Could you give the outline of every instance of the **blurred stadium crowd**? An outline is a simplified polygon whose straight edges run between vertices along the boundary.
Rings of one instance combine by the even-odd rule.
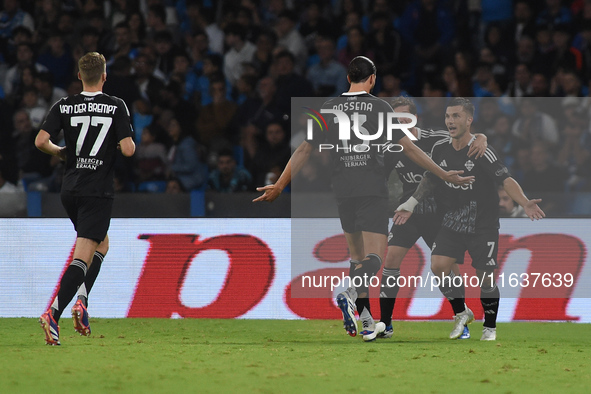
[[[333,96],[347,90],[346,67],[353,57],[364,54],[376,62],[379,77],[374,94],[384,97],[411,96],[420,101],[420,125],[424,128],[442,128],[446,96],[476,97],[477,111],[474,130],[486,134],[527,193],[591,191],[590,87],[591,83],[591,0],[229,0],[3,0],[0,22],[0,187],[58,192],[62,164],[35,149],[33,141],[48,109],[62,96],[81,92],[81,84],[76,77],[76,60],[89,50],[103,53],[108,61],[108,77],[103,92],[123,98],[130,110],[138,149],[134,158],[116,166],[116,190],[130,192],[184,192],[197,189],[230,192],[246,191],[274,181],[303,137],[290,127],[290,97]],[[327,190],[326,172],[318,169],[327,159],[317,154],[299,175],[302,190]]]

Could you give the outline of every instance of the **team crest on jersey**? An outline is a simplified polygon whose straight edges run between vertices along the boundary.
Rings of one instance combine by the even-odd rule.
[[[469,171],[471,171],[474,167],[474,163],[470,160],[468,160],[465,164],[466,169]]]

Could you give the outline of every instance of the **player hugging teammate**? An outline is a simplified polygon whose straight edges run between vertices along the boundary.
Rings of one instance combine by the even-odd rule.
[[[510,175],[504,164],[499,160],[493,148],[488,147],[481,158],[470,159],[466,156],[475,139],[470,133],[474,112],[474,105],[466,98],[455,98],[447,106],[445,116],[446,125],[449,131],[449,137],[441,140],[432,147],[431,158],[444,169],[462,170],[475,177],[474,183],[466,186],[460,186],[441,181],[428,172],[411,198],[398,208],[394,221],[404,223],[420,202],[436,194],[441,197],[443,219],[441,227],[432,246],[431,267],[433,274],[443,279],[439,287],[441,292],[450,302],[455,314],[455,324],[449,338],[458,338],[463,332],[464,326],[474,320],[473,312],[465,305],[465,287],[461,277],[456,277],[453,267],[457,263],[462,263],[461,258],[467,250],[472,259],[472,264],[480,278],[481,300],[485,318],[481,340],[496,340],[496,323],[500,294],[494,278],[497,265],[497,257],[499,234],[499,218],[497,185],[501,185],[510,197],[523,207],[528,217],[534,220],[540,219],[546,215],[537,205],[541,200],[529,200],[524,194],[520,186]]]
[[[376,69],[374,63],[366,57],[360,56],[353,59],[349,65],[347,78],[350,83],[350,90],[337,97],[329,100],[322,106],[324,110],[332,110],[333,117],[326,115],[328,131],[320,133],[315,133],[311,139],[303,141],[293,154],[288,164],[275,184],[256,189],[265,193],[253,201],[274,201],[291,181],[291,177],[300,170],[314,148],[319,149],[323,146],[339,147],[331,150],[332,187],[336,197],[341,225],[346,238],[351,259],[350,274],[353,284],[358,283],[337,296],[337,303],[343,315],[344,329],[352,336],[356,336],[358,331],[355,310],[359,312],[362,327],[360,331],[366,341],[374,340],[387,327],[382,323],[375,323],[370,310],[368,283],[366,279],[375,275],[381,267],[383,254],[386,248],[388,231],[386,173],[383,146],[389,143],[400,144],[405,155],[420,166],[445,181],[460,186],[467,186],[472,177],[463,178],[458,175],[462,171],[445,171],[435,163],[400,129],[394,129],[389,142],[384,133],[371,140],[371,147],[368,141],[358,137],[358,134],[376,136],[380,127],[380,117],[393,112],[392,107],[385,101],[370,94],[376,82]],[[340,139],[340,123],[349,124],[349,118],[361,133],[356,132],[347,140]],[[369,147],[374,149],[354,149],[361,146]],[[352,104],[365,101],[366,105]],[[344,110],[335,113],[340,107]],[[363,158],[358,157],[361,150]]]
[[[386,325],[385,332],[377,337],[389,338],[393,335],[392,322],[392,314],[399,289],[398,282],[402,262],[411,247],[422,237],[427,245],[432,245],[441,226],[443,216],[441,207],[437,206],[435,195],[425,197],[416,207],[411,218],[403,224],[395,222],[392,226],[388,238],[388,250],[381,279],[380,298],[381,321]],[[403,193],[400,199],[401,203],[413,195],[424,176],[424,170],[406,156],[400,153],[386,155],[386,169],[388,175],[394,168],[403,186]],[[414,143],[425,152],[430,153],[434,145],[438,142],[448,138],[450,133],[446,130],[427,130],[414,127],[410,130],[417,139]],[[470,157],[477,159],[483,156],[487,148],[487,138],[482,134],[477,134],[466,155],[466,161]],[[394,112],[399,113],[409,113],[417,116],[417,106],[410,98],[398,97],[391,102]],[[459,274],[459,267],[455,263],[453,267],[454,273]],[[466,326],[463,338],[469,338],[469,331]],[[404,123],[410,122],[409,118],[400,118],[399,122]],[[459,262],[463,260],[463,255],[458,257]]]

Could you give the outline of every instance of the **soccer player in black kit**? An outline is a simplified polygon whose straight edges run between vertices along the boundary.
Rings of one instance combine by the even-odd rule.
[[[437,209],[437,205],[434,196],[429,196],[419,203],[410,219],[403,224],[393,223],[388,236],[388,249],[381,280],[380,299],[381,320],[386,326],[385,332],[377,336],[383,338],[390,338],[393,334],[392,323],[392,314],[399,289],[398,282],[402,262],[411,247],[422,237],[429,248],[433,243],[441,225],[442,215],[441,208]],[[407,200],[416,190],[426,171],[403,154],[399,153],[386,156],[387,174],[394,168],[403,186],[403,193],[400,199],[401,203]],[[445,130],[431,130],[414,127],[410,130],[417,138],[416,145],[425,152],[430,153],[434,144],[441,140],[449,137],[449,132]],[[391,105],[396,113],[410,113],[417,116],[417,107],[413,100],[406,97],[398,97],[391,101]],[[477,159],[485,153],[487,146],[487,137],[482,134],[475,134],[476,138],[467,153],[467,157],[473,157]],[[409,118],[400,118],[398,122],[405,123],[411,122]],[[469,332],[466,328],[463,338],[469,338]],[[458,266],[454,265],[454,270],[459,274]],[[459,259],[464,259],[462,254]]]
[[[40,318],[40,323],[45,335],[46,345],[60,345],[58,323],[63,311],[80,288],[79,298],[72,309],[72,314],[75,330],[85,336],[90,334],[87,308],[87,297],[99,272],[103,257],[107,253],[109,240],[107,234],[110,223],[113,200],[114,166],[118,149],[127,157],[132,156],[135,150],[129,112],[123,100],[101,93],[106,77],[106,62],[104,56],[94,51],[80,57],[78,78],[83,81],[83,93],[63,98],[52,106],[35,140],[36,147],[45,153],[59,157],[66,162],[61,194],[62,203],[77,232],[77,237],[72,261],[61,278],[58,294],[51,306]],[[57,137],[61,130],[64,130],[65,147],[60,147],[52,142],[50,138]]]
[[[441,182],[430,174],[426,175],[414,194],[404,205],[410,202],[410,206],[396,212],[395,221],[407,219],[415,206],[427,196],[432,195],[435,190],[441,195],[444,211],[442,226],[432,247],[431,269],[434,275],[443,279],[439,287],[442,293],[450,302],[455,314],[455,324],[450,336],[451,340],[457,338],[462,334],[465,325],[473,321],[474,316],[471,310],[465,306],[465,287],[461,276],[456,278],[452,268],[458,260],[457,256],[461,256],[467,249],[472,259],[472,263],[480,280],[481,302],[484,312],[483,332],[481,340],[490,341],[496,340],[496,321],[499,304],[500,294],[494,279],[494,273],[497,266],[497,258],[499,234],[499,217],[497,184],[502,185],[509,196],[523,207],[528,217],[534,221],[546,216],[537,204],[542,201],[538,199],[529,200],[524,194],[520,186],[510,175],[504,164],[498,160],[495,150],[489,146],[482,158],[471,160],[466,154],[475,137],[469,133],[474,113],[474,107],[470,101],[464,98],[455,98],[446,107],[445,121],[451,136],[434,144],[431,154],[433,160],[444,168],[465,170],[467,174],[474,175],[475,180],[471,185],[459,186],[446,182]]]
[[[393,112],[392,107],[385,101],[369,94],[375,85],[376,71],[374,63],[366,57],[358,56],[351,61],[348,68],[349,91],[327,101],[321,108],[331,110],[339,109],[346,119],[339,119],[336,112],[332,118],[328,113],[323,112],[328,123],[328,131],[314,134],[312,139],[304,142],[297,148],[288,164],[275,184],[256,189],[265,193],[253,201],[274,201],[291,181],[291,177],[299,171],[314,147],[339,145],[339,149],[331,149],[332,185],[337,201],[339,215],[351,256],[350,275],[354,283],[363,283],[356,288],[352,287],[337,296],[337,304],[343,314],[344,328],[350,336],[357,336],[357,327],[355,316],[355,306],[359,314],[362,326],[361,333],[366,341],[370,341],[386,329],[383,323],[375,323],[370,311],[368,282],[363,278],[371,278],[381,267],[383,254],[386,248],[388,231],[386,173],[383,156],[388,153],[388,146],[397,143],[403,147],[404,153],[414,161],[443,179],[453,184],[464,185],[472,181],[471,177],[464,178],[459,176],[463,171],[443,171],[399,129],[393,130],[391,141],[386,140],[386,133],[376,140],[371,140],[371,150],[353,148],[368,143],[352,133],[349,141],[339,140],[339,121],[349,125],[349,118],[353,127],[358,127],[361,134],[376,135],[379,125],[378,116]]]

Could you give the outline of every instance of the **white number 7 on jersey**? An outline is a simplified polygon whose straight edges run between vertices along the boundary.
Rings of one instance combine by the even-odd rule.
[[[90,156],[96,156],[102,145],[106,137],[106,135],[112,123],[112,118],[97,116],[89,117],[91,116],[76,116],[71,118],[71,126],[74,127],[82,124],[81,129],[76,145],[76,156],[79,156],[81,149],[83,145],[90,126],[96,126],[101,125],[101,128],[94,144],[90,152]]]
[[[495,242],[487,242],[487,246],[491,247],[490,248],[488,255],[488,258],[491,258],[494,251],[495,246]]]

